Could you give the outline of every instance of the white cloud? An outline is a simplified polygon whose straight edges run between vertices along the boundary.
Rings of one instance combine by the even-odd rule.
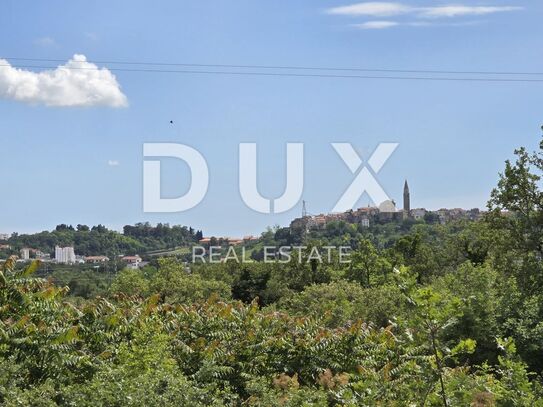
[[[426,17],[446,17],[469,16],[473,16],[484,15],[503,12],[522,10],[522,7],[512,6],[473,6],[453,5],[448,6],[444,6],[428,7],[421,10],[421,16]]]
[[[467,21],[451,22],[446,23],[442,22],[437,23],[426,20],[427,21],[413,21],[401,24],[406,25],[412,27],[433,27],[437,26],[442,27],[462,27],[481,25],[484,21],[476,20]]]
[[[49,106],[69,107],[78,106],[94,106],[125,107],[128,103],[114,75],[106,68],[99,69],[95,64],[87,62],[85,56],[76,54],[64,65],[59,66],[55,69],[40,72],[36,72],[11,66],[8,61],[0,59],[0,98],[8,99],[33,104],[42,104]]]
[[[108,160],[108,166],[110,166],[115,167],[120,165],[120,162],[117,160]]]
[[[420,7],[410,6],[402,3],[392,2],[364,2],[349,5],[331,8],[326,11],[330,14],[353,16],[361,16],[384,17],[396,16],[409,14],[421,17],[448,17],[469,16],[484,15],[503,12],[522,10],[522,7],[514,6],[477,6],[455,5]]]
[[[444,23],[437,23],[426,20],[427,21],[408,21],[404,22],[392,21],[370,21],[358,24],[353,24],[352,26],[359,29],[383,29],[400,26],[405,27],[433,27],[437,26],[444,27],[442,26],[455,27],[472,26],[477,25],[481,23],[481,21],[467,21]]]
[[[362,29],[384,29],[393,27],[399,25],[399,23],[398,22],[390,21],[370,21],[363,23],[353,25],[357,28]]]
[[[328,9],[329,14],[347,15],[354,16],[364,16],[384,17],[410,13],[414,8],[398,3],[384,2],[366,2],[364,3],[360,3]]]

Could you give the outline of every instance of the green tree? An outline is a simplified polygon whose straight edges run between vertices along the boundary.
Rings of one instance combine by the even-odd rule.
[[[373,283],[377,281],[386,282],[388,274],[391,270],[391,266],[385,258],[381,257],[374,245],[367,239],[363,239],[358,243],[358,247],[351,256],[351,263],[349,269],[346,273],[347,278],[358,282],[365,287],[371,287]]]

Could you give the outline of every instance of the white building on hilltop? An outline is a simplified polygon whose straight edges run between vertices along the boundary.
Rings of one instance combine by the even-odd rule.
[[[73,264],[76,262],[76,258],[75,254],[74,249],[73,247],[62,247],[56,246],[55,249],[55,259],[57,263],[62,264]]]
[[[394,201],[390,200],[386,200],[380,204],[378,208],[380,213],[394,213],[397,211],[396,208]]]
[[[30,249],[28,248],[22,248],[20,251],[20,259],[26,261],[30,259]]]

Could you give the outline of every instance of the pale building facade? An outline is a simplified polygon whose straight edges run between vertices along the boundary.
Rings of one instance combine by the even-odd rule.
[[[76,258],[75,254],[74,249],[73,247],[62,247],[56,246],[55,249],[55,259],[57,263],[62,264],[73,264],[76,262]]]

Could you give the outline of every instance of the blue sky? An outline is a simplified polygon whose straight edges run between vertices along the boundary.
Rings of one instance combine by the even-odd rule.
[[[0,100],[0,126],[2,190],[0,194],[0,232],[47,230],[60,223],[105,224],[114,228],[140,221],[191,225],[207,234],[238,236],[261,232],[267,225],[286,225],[301,212],[301,204],[283,214],[260,215],[245,206],[238,193],[237,151],[239,142],[259,143],[259,187],[262,194],[271,197],[280,195],[284,186],[285,142],[305,142],[305,186],[303,196],[311,213],[329,212],[354,177],[329,144],[333,142],[351,142],[366,159],[380,142],[396,142],[400,145],[377,177],[389,195],[400,202],[405,177],[410,181],[412,206],[434,209],[442,207],[483,207],[504,163],[516,146],[536,147],[543,122],[543,83],[450,82],[322,78],[201,75],[113,71],[125,101],[110,92],[95,106],[56,106],[48,99],[32,100],[4,95]],[[91,61],[139,61],[212,64],[281,65],[430,70],[543,72],[543,5],[540,1],[498,0],[465,3],[466,7],[445,8],[450,2],[406,0],[400,3],[368,3],[351,7],[355,1],[164,1],[152,3],[141,1],[4,1],[0,6],[0,56],[13,65],[22,64],[13,57],[68,60],[78,53]],[[199,150],[207,159],[210,175],[209,191],[202,204],[187,212],[170,214],[149,214],[142,211],[142,146],[144,142],[182,142]],[[164,162],[164,192],[174,196],[188,187],[188,171],[182,162]],[[367,205],[366,196],[358,204]]]

